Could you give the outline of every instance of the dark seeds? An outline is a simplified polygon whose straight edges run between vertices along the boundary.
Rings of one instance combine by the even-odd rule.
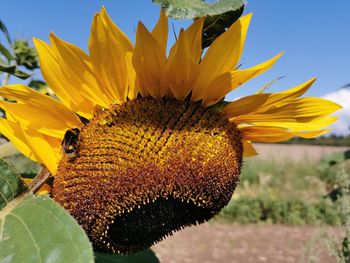
[[[171,197],[167,199],[160,198],[129,213],[117,218],[111,226],[110,224],[109,233],[110,237],[120,246],[124,246],[121,250],[127,251],[131,249],[139,250],[140,243],[147,247],[151,246],[154,242],[162,240],[166,236],[172,233],[173,231],[178,230],[186,226],[204,222],[212,217],[211,209],[204,209],[193,204],[192,202],[187,203]]]
[[[142,98],[119,105],[115,105],[99,113],[80,131],[77,151],[74,159],[63,156],[55,177],[53,193],[55,199],[72,214],[87,232],[96,249],[117,253],[133,253],[148,247],[175,231],[187,226],[206,221],[219,212],[228,202],[238,182],[242,157],[241,137],[235,126],[229,122],[222,114],[211,108],[204,108],[199,103],[181,102],[174,99],[160,99]]]

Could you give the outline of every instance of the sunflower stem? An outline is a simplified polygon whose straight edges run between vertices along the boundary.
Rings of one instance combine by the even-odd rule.
[[[29,192],[33,194],[37,192],[41,187],[49,178],[51,175],[47,168],[44,167],[39,171],[37,175],[32,181],[29,185]]]
[[[10,74],[9,73],[5,73],[5,74],[4,78],[2,82],[2,86],[6,86],[8,83],[10,78]]]

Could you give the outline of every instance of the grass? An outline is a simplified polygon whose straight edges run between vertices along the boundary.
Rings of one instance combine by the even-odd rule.
[[[254,159],[247,159],[244,163],[241,175],[241,182],[237,192],[237,196],[245,195],[246,196],[255,197],[268,196],[276,199],[291,198],[301,198],[305,200],[319,199],[319,197],[324,195],[327,193],[326,184],[318,177],[317,163],[312,161],[298,162],[287,160],[277,160],[273,159],[268,161],[266,160],[258,159],[252,158]]]
[[[347,161],[341,164],[340,168],[337,173],[336,177],[336,181],[338,188],[338,194],[336,204],[337,204],[338,212],[341,217],[344,230],[345,234],[340,243],[340,245],[336,238],[329,237],[327,238],[328,244],[333,255],[334,255],[338,262],[342,263],[346,263],[350,262],[350,174],[347,168]]]
[[[334,173],[322,162],[310,161],[273,160],[268,161],[257,158],[252,158],[245,161],[242,172],[240,184],[229,203],[213,221],[219,221],[240,223],[244,224],[249,223],[257,223],[261,222],[282,224],[301,225],[305,224],[312,225],[340,225],[342,221],[334,202],[329,196],[334,189],[334,185],[331,185],[336,181],[329,179]]]

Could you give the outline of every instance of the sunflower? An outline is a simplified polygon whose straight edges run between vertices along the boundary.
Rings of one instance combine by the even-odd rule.
[[[227,204],[238,182],[243,157],[257,154],[251,142],[277,142],[286,140],[294,136],[313,138],[325,133],[324,128],[337,119],[329,115],[340,108],[337,104],[324,99],[307,97],[300,98],[309,88],[316,79],[310,80],[294,88],[278,93],[258,93],[229,102],[224,102],[224,96],[244,83],[271,68],[281,54],[256,66],[246,69],[237,69],[242,52],[251,15],[242,17],[217,38],[203,55],[201,44],[203,19],[197,19],[189,28],[180,31],[178,38],[167,54],[168,19],[163,12],[151,33],[140,21],[137,28],[135,46],[113,22],[103,7],[93,18],[88,53],[50,33],[50,45],[38,39],[33,39],[39,56],[42,74],[56,97],[41,94],[23,85],[9,85],[0,88],[0,95],[6,98],[0,105],[6,113],[6,118],[0,119],[0,131],[27,157],[44,165],[54,177],[52,196],[75,217],[85,230],[97,249],[118,253],[130,253],[146,248],[178,229],[209,220]]]

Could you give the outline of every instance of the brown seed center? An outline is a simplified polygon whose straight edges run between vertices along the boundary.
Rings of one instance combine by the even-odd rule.
[[[242,147],[240,135],[234,124],[230,124],[222,114],[213,108],[203,108],[200,103],[182,102],[172,99],[140,98],[121,105],[114,105],[98,114],[81,130],[75,148],[77,152],[73,155],[64,155],[61,160],[55,177],[53,193],[55,199],[73,215],[86,231],[96,248],[117,253],[130,253],[144,249],[175,231],[186,226],[204,222],[216,214],[227,204],[238,181],[242,158]]]

